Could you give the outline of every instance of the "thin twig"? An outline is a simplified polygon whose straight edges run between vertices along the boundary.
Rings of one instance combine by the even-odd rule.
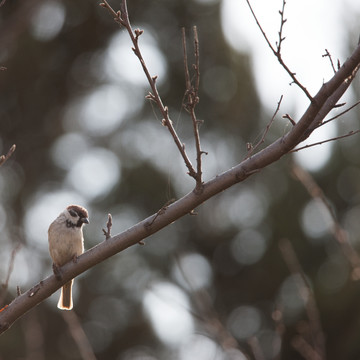
[[[274,121],[276,116],[280,109],[281,104],[283,97],[283,95],[282,94],[278,102],[277,107],[264,132],[261,138],[258,143],[254,146],[250,145],[250,147],[248,144],[248,150],[249,148],[247,155],[245,159],[251,156],[256,149],[262,144],[263,144],[268,133]]]
[[[76,314],[73,309],[73,311],[62,311],[61,314],[63,318],[67,324],[71,335],[73,339],[76,344],[81,355],[81,358],[85,360],[96,360],[93,350],[90,343]]]
[[[357,101],[356,103],[351,106],[335,116],[327,120],[322,122],[320,125],[321,126],[325,125],[325,124],[334,120],[340,117],[348,112],[360,104],[360,101]]]
[[[283,26],[287,20],[284,17],[284,10],[286,2],[287,1],[283,0],[283,4],[282,11],[280,11],[281,21],[280,29],[279,34],[279,41],[277,44],[277,48],[275,49],[268,38],[259,21],[251,5],[249,0],[246,0],[253,17],[265,40],[275,56],[278,60],[281,65],[289,75],[292,79],[295,84],[303,91],[310,101],[313,101],[313,98],[308,91],[299,81],[296,76],[296,73],[292,72],[285,63],[282,58],[281,52],[281,43],[286,38],[282,36]]]
[[[45,341],[45,334],[47,330],[43,325],[43,323],[40,319],[40,313],[42,313],[41,309],[37,308],[31,311],[20,325],[22,329],[23,338],[23,342],[22,346],[26,355],[26,360],[46,360],[45,349],[46,348]]]
[[[335,75],[336,71],[332,58],[332,57],[328,50],[326,48],[325,50],[325,54],[322,55],[322,57],[328,57],[332,68]]]
[[[147,227],[151,227],[154,223],[158,217],[159,216],[165,213],[167,207],[175,201],[175,199],[170,199],[170,200],[166,202],[167,203],[163,205],[154,216],[152,220],[148,223],[146,225]]]
[[[304,169],[298,165],[293,164],[292,171],[296,178],[301,182],[308,192],[315,200],[320,201],[324,205],[328,212],[331,218],[332,222],[332,233],[334,237],[337,241],[340,247],[352,268],[352,276],[353,280],[360,280],[360,258],[356,251],[353,248],[348,239],[347,233],[341,226],[332,207],[328,201],[322,190],[310,174]]]
[[[283,343],[284,335],[286,331],[286,326],[284,322],[284,304],[281,303],[281,300],[277,300],[274,305],[274,308],[271,315],[273,322],[274,320],[275,327],[275,331],[279,338],[281,339],[281,343]],[[279,350],[279,345],[276,340],[276,338],[274,338],[273,344],[274,354],[278,353],[276,357],[272,358],[275,360],[281,360],[281,347]]]
[[[283,115],[282,118],[287,119],[288,119],[294,127],[296,125],[296,121],[287,113]]]
[[[195,95],[198,96],[200,83],[200,61],[199,44],[199,40],[198,36],[197,27],[195,26],[193,26],[194,38],[194,46],[195,62],[194,66],[196,74],[195,81]]]
[[[196,188],[199,192],[203,184],[202,179],[202,171],[201,158],[202,154],[208,154],[201,150],[200,138],[199,131],[199,127],[200,121],[196,118],[195,108],[199,102],[199,96],[198,96],[200,80],[199,57],[199,43],[197,30],[196,26],[193,27],[194,37],[194,46],[195,64],[193,64],[193,68],[195,71],[195,83],[193,86],[191,79],[189,70],[187,53],[185,29],[182,27],[182,37],[183,49],[184,63],[185,81],[186,89],[185,98],[187,98],[187,102],[184,106],[186,110],[190,115],[192,120],[197,156],[196,160],[197,164],[196,177],[195,176],[196,184]]]
[[[17,244],[13,250],[12,250],[10,259],[8,269],[6,276],[5,281],[2,285],[2,289],[0,297],[0,306],[1,306],[6,295],[6,293],[11,275],[14,267],[14,264],[16,255],[20,249],[21,247],[21,243]]]
[[[311,335],[313,351],[318,355],[317,359],[325,359],[325,339],[320,320],[320,316],[313,292],[309,284],[294,250],[289,240],[283,239],[279,242],[279,246],[283,258],[289,270],[294,277],[300,296],[304,302],[305,307],[309,323],[309,327]]]
[[[163,117],[162,124],[168,128],[183,159],[188,170],[188,174],[196,180],[197,180],[197,174],[185,150],[185,145],[180,141],[169,115],[167,106],[164,106],[156,85],[157,76],[151,76],[141,52],[138,42],[139,37],[142,35],[143,31],[139,29],[132,29],[128,14],[126,0],[122,0],[120,7],[122,9],[116,12],[109,4],[106,0],[103,0],[100,6],[106,8],[114,18],[114,21],[126,28],[133,44],[133,48],[132,49],[139,60],[152,91],[146,96],[147,99],[152,100],[156,103]]]
[[[320,108],[317,113],[317,114],[308,128],[306,129],[300,142],[304,140],[317,128],[323,123],[323,121],[329,112],[336,107],[339,100],[347,90],[351,84],[357,73],[360,67],[360,63],[358,63],[349,76],[328,96],[326,100]],[[345,68],[345,63],[344,65],[341,69]],[[325,83],[322,88],[326,87]],[[337,72],[334,76],[338,73]]]
[[[298,335],[292,339],[291,344],[294,348],[294,349],[298,351],[302,358],[306,360],[323,360],[320,356],[312,347],[302,336]]]
[[[191,88],[191,83],[189,70],[188,65],[187,55],[186,36],[185,29],[184,27],[181,29],[182,33],[182,39],[183,49],[184,67],[185,80],[186,90],[187,90]]]
[[[287,19],[284,19],[284,14],[286,2],[287,1],[283,0],[282,10],[279,11],[280,16],[281,18],[280,29],[278,33],[279,37],[279,39],[277,43],[276,42],[277,48],[277,53],[280,54],[281,52],[281,47],[282,43],[285,39],[285,37],[283,37],[283,32],[284,24],[286,23]]]
[[[264,360],[266,359],[263,351],[258,337],[257,336],[253,336],[246,340],[250,348],[251,349],[255,360]]]
[[[15,143],[14,146],[13,144],[6,155],[1,155],[0,158],[0,166],[2,166],[11,156],[14,152],[16,148],[16,147]]]
[[[107,230],[106,230],[103,228],[102,230],[105,236],[105,237],[107,241],[110,237],[111,238],[112,219],[112,216],[109,212],[108,216],[108,220],[106,226],[107,226]]]
[[[315,146],[316,146],[329,142],[334,141],[351,136],[352,136],[360,132],[360,129],[359,129],[355,131],[351,130],[349,133],[339,136],[335,137],[325,140],[310,144],[297,148],[290,150],[289,153],[297,152],[301,150]]]
[[[195,319],[203,324],[207,334],[219,344],[223,349],[227,350],[232,348],[241,350],[245,354],[245,349],[241,348],[239,343],[227,329],[219,315],[214,308],[211,294],[204,288],[194,288],[188,270],[186,272],[179,256],[175,256],[175,260],[179,270],[190,291],[189,291],[195,310],[189,310],[189,312]]]

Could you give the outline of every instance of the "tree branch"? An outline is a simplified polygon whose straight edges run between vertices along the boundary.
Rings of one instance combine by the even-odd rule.
[[[264,38],[266,42],[278,60],[281,65],[289,75],[293,81],[304,93],[310,101],[312,101],[312,97],[308,91],[300,82],[296,77],[296,73],[291,71],[282,58],[281,52],[281,48],[282,42],[286,39],[283,36],[283,27],[287,19],[284,19],[284,13],[286,2],[287,1],[283,0],[283,4],[281,12],[279,11],[281,17],[281,21],[279,33],[279,41],[275,44],[277,45],[276,50],[271,43],[261,25],[251,5],[249,0],[246,1],[254,19]]]
[[[360,47],[359,44],[351,56],[328,82],[324,83],[299,121],[294,125],[290,131],[259,152],[244,160],[239,164],[204,183],[200,192],[194,190],[168,206],[161,212],[152,215],[123,232],[105,240],[78,257],[77,263],[71,261],[62,267],[62,281],[57,280],[54,274],[49,276],[21,295],[17,297],[5,308],[0,313],[0,334],[7,330],[13,323],[28,311],[47,298],[68,281],[103,261],[148,237],[182,217],[190,213],[197,207],[210,198],[245,179],[278,160],[311,134],[316,127],[333,107],[333,101],[345,92],[353,79],[360,64]]]
[[[275,111],[266,128],[261,138],[255,146],[250,146],[248,153],[246,157],[246,158],[251,156],[251,155],[260,145],[264,143],[266,137],[274,121],[276,116],[280,109],[281,104],[283,97],[283,95],[281,95]]]
[[[185,77],[186,91],[185,96],[187,100],[186,104],[184,104],[185,110],[189,113],[192,120],[195,142],[197,157],[196,159],[197,163],[197,168],[195,177],[196,183],[196,187],[197,191],[200,191],[202,184],[202,175],[201,156],[208,153],[201,150],[199,130],[199,126],[200,122],[197,118],[195,111],[195,107],[199,102],[199,96],[198,96],[200,80],[199,55],[199,43],[197,30],[196,26],[193,27],[194,35],[194,46],[195,64],[192,65],[195,71],[195,85],[193,85],[191,79],[188,64],[185,30],[186,29],[182,28],[182,35],[184,58],[184,67]]]
[[[316,96],[318,98],[313,100],[317,102],[319,97],[325,97],[325,100],[320,107],[318,113],[313,120],[311,124],[309,124],[308,129],[304,133],[303,139],[301,141],[305,140],[316,128],[322,125],[324,119],[330,111],[334,108],[341,97],[346,92],[360,67],[360,63],[357,63],[354,67],[350,74],[336,87],[335,83],[338,79],[336,73],[331,80],[324,84]],[[339,72],[346,73],[349,68],[346,64],[349,64],[353,57],[354,62],[358,61],[353,56],[344,63],[344,65],[337,71]],[[353,55],[359,50],[359,44],[358,46]]]
[[[335,137],[328,139],[324,140],[314,143],[302,146],[298,148],[296,148],[290,151],[291,152],[297,152],[304,149],[316,146],[329,142],[345,138],[359,133],[360,131],[360,130],[355,130],[357,131],[351,130],[346,134]]]
[[[1,155],[0,158],[0,167],[9,159],[14,152],[16,148],[16,147],[15,143],[14,146],[13,144],[6,155]]]
[[[335,116],[322,122],[321,126],[338,118],[345,114],[360,104],[360,101],[358,101],[352,105],[348,108],[343,111]]]
[[[14,248],[11,253],[7,274],[5,280],[5,282],[1,285],[2,289],[0,293],[0,306],[2,306],[4,298],[5,298],[8,287],[9,282],[13,269],[16,255],[20,249],[21,248],[21,244],[19,242]]]
[[[328,50],[329,49],[325,49],[325,54],[322,55],[322,57],[328,57],[330,62],[330,64],[335,75],[336,71],[332,58],[332,57]]]
[[[141,52],[138,42],[139,37],[142,35],[143,31],[139,29],[133,30],[129,19],[126,0],[122,0],[120,8],[122,9],[116,12],[106,0],[99,4],[108,10],[113,17],[114,15],[114,21],[120,25],[125,27],[128,32],[134,46],[132,49],[139,60],[149,84],[151,88],[151,92],[146,97],[146,98],[155,102],[160,110],[163,117],[162,124],[167,127],[183,159],[188,170],[188,174],[197,181],[197,174],[185,150],[185,146],[181,141],[174,127],[169,115],[167,106],[164,106],[156,85],[157,76],[151,76]]]
[[[279,243],[279,247],[283,258],[289,270],[294,277],[299,294],[303,301],[309,322],[309,327],[312,344],[308,344],[309,348],[316,354],[316,357],[311,357],[311,359],[325,360],[325,339],[321,324],[319,311],[314,294],[303,270],[298,260],[295,252],[289,240],[283,238]],[[306,343],[306,339],[303,339]]]
[[[299,166],[293,163],[292,171],[296,178],[301,182],[308,192],[312,198],[322,203],[327,210],[331,218],[332,222],[332,233],[334,237],[337,241],[344,255],[347,259],[352,268],[352,276],[353,280],[360,280],[360,258],[358,254],[352,246],[349,241],[347,233],[342,227],[339,222],[333,209],[319,185],[315,181],[309,173]]]
[[[77,314],[73,311],[62,311],[61,313],[63,318],[67,324],[71,335],[79,350],[82,359],[87,360],[96,360],[93,350],[89,341],[78,318]]]

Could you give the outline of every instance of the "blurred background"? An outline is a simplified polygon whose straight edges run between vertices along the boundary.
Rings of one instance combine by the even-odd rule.
[[[90,359],[89,351],[98,359],[134,360],[173,359],[293,359],[316,359],[310,350],[325,350],[327,359],[360,359],[360,284],[354,268],[333,234],[334,227],[341,227],[355,251],[360,248],[360,150],[359,137],[355,136],[288,156],[242,183],[211,199],[197,210],[198,216],[186,216],[145,241],[145,246],[133,246],[78,277],[74,286],[74,311],[65,313],[57,309],[58,292],[24,316],[0,337],[0,359]],[[113,217],[112,234],[120,232],[159,210],[168,201],[179,198],[193,189],[194,185],[156,108],[145,99],[149,86],[133,53],[127,32],[116,25],[107,11],[95,1],[82,0],[74,1],[7,0],[0,9],[0,66],[7,68],[0,72],[0,154],[6,153],[13,143],[17,145],[16,153],[0,168],[0,280],[4,285],[13,259],[14,264],[7,287],[0,290],[1,307],[16,297],[16,287],[24,291],[52,273],[47,241],[47,229],[52,220],[70,203],[81,204],[89,210],[91,223],[84,228],[86,250],[104,240],[102,232],[109,212]],[[183,109],[184,85],[181,26],[187,31],[189,60],[193,62],[192,43],[192,26],[197,25],[200,41],[201,87],[197,116],[204,121],[200,129],[203,150],[209,153],[203,160],[204,179],[208,180],[238,163],[247,155],[247,144],[259,141],[283,93],[282,106],[266,139],[264,146],[288,131],[291,125],[281,115],[288,112],[296,121],[308,105],[306,97],[292,85],[265,44],[243,0],[129,0],[128,8],[133,27],[143,29],[140,46],[151,73],[158,76],[159,90],[173,122],[193,161],[195,156],[191,121]],[[299,4],[287,3],[283,53],[290,66],[313,94],[332,74],[329,59],[322,57],[328,47],[335,64],[346,59],[357,44],[360,7],[356,2],[331,0],[325,3],[304,1]],[[277,39],[282,1],[257,1],[254,7],[273,44]],[[311,142],[359,129],[360,111],[356,108],[317,132]],[[311,196],[294,172],[310,175],[321,188],[338,222],[334,222],[326,202]],[[357,77],[345,100],[349,106],[359,99],[359,81]],[[341,113],[341,107],[330,116]],[[112,4],[118,10],[119,1]]]

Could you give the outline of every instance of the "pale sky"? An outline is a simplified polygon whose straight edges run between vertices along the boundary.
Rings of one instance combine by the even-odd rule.
[[[350,42],[349,31],[360,33],[359,19],[360,15],[360,0],[303,0],[299,1],[288,0],[285,9],[285,17],[287,21],[284,26],[283,34],[286,38],[282,45],[282,56],[286,63],[296,75],[299,81],[309,90],[310,94],[315,95],[323,82],[328,80],[333,74],[329,59],[321,57],[327,48],[330,53],[336,66],[337,58],[342,63],[350,54],[348,47]],[[264,106],[272,113],[275,109],[281,95],[284,95],[280,114],[289,112],[295,120],[303,113],[309,104],[308,99],[295,85],[289,86],[291,79],[280,65],[266,43],[253,18],[245,0],[223,0],[221,4],[222,14],[222,25],[225,36],[230,45],[240,51],[246,51],[250,53],[253,61],[253,70],[259,95]],[[282,7],[282,0],[252,0],[251,4],[265,32],[274,46],[278,38],[280,19],[279,11]],[[298,160],[305,166],[311,170],[320,170],[330,157],[332,144],[328,144],[301,152],[297,156]],[[315,142],[336,135],[336,124],[332,124],[312,135],[309,142]],[[353,49],[356,45],[357,36],[354,40]]]

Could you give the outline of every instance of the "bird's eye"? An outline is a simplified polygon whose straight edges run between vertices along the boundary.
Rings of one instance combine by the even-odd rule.
[[[70,214],[72,217],[76,217],[77,215],[76,211],[75,211],[71,209],[68,210]]]

